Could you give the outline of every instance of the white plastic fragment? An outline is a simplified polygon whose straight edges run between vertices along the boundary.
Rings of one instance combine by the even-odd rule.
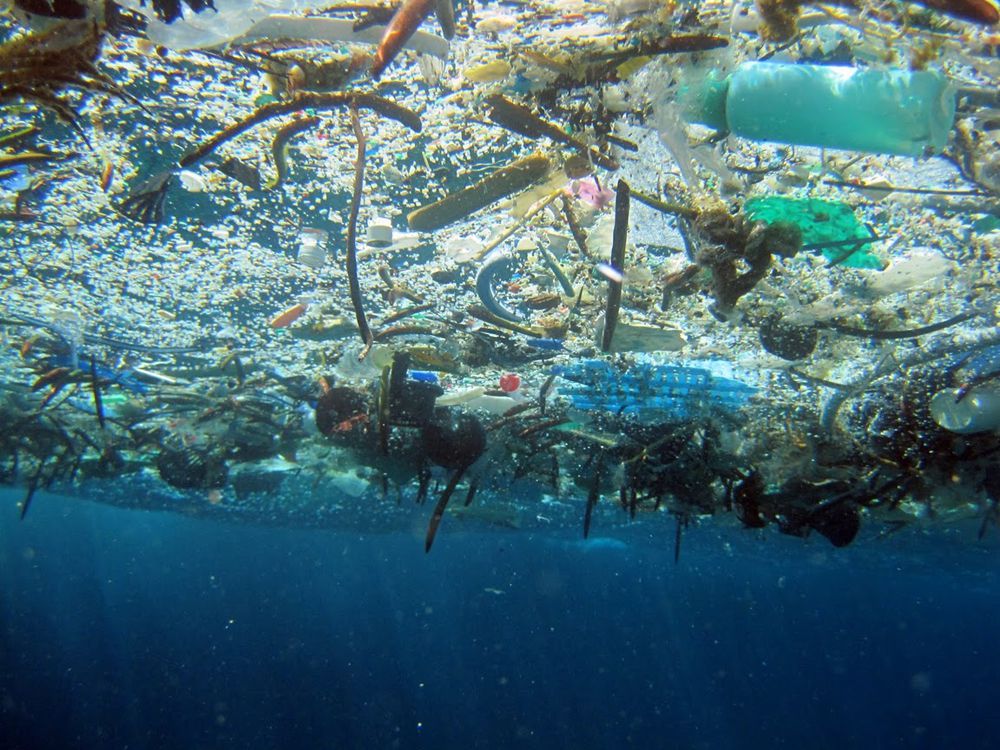
[[[198,174],[189,170],[182,170],[178,176],[184,188],[190,192],[202,192],[206,190],[207,185],[204,179]]]
[[[610,265],[605,263],[599,263],[596,268],[599,272],[611,281],[620,284],[624,281],[624,277],[621,272]]]
[[[355,32],[352,20],[314,17],[300,17],[288,15],[272,15],[254,24],[234,40],[232,44],[244,44],[271,39],[291,39],[336,42],[378,44],[384,31],[384,26],[374,26]],[[407,41],[405,48],[421,54],[428,54],[441,59],[447,59],[450,47],[448,40],[434,34],[418,30]]]
[[[1000,430],[1000,388],[990,385],[975,388],[963,395],[959,389],[950,388],[938,392],[931,400],[929,405],[930,413],[937,424],[947,430],[961,434],[970,434]]]
[[[885,270],[876,273],[868,280],[868,290],[877,297],[909,290],[946,275],[953,268],[953,263],[929,248],[915,248],[892,260],[890,264]]]
[[[435,401],[435,407],[445,407],[465,404],[484,395],[487,389],[480,387],[474,387],[468,389],[446,393],[439,397]]]

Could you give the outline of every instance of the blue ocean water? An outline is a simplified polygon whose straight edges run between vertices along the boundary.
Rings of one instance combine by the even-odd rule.
[[[908,532],[835,551],[822,537],[801,540],[702,525],[688,530],[677,566],[670,539],[652,539],[642,523],[620,536],[583,541],[574,534],[468,534],[446,528],[429,556],[423,553],[422,534],[365,535],[226,525],[39,494],[24,522],[17,522],[17,493],[3,491],[0,507],[0,747],[10,750],[49,748],[540,748],[995,748],[1000,742],[995,715],[995,671],[1000,655],[996,544],[976,545],[974,528],[924,535]]]

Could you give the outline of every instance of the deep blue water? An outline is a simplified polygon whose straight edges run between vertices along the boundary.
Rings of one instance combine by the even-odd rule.
[[[17,493],[0,492],[0,746],[5,750],[47,748],[569,748],[994,748],[1000,745],[996,675],[1000,658],[998,550],[972,544],[974,528],[926,539],[911,533],[836,551],[821,539],[800,540],[702,526],[687,533],[680,565],[673,565],[671,539],[651,539],[638,523],[623,541],[510,533],[469,535],[444,527],[430,556],[423,553],[420,535],[360,536],[339,533],[230,526],[39,495],[25,521],[17,523]]]

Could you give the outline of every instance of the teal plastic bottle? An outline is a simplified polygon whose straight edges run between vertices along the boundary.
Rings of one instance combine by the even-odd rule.
[[[681,102],[688,120],[754,140],[917,157],[943,148],[955,119],[956,93],[946,77],[937,72],[869,69],[835,66],[752,62],[744,63],[728,76],[712,73],[699,85],[681,93]]]

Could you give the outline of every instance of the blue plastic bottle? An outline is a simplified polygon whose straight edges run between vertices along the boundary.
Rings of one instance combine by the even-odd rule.
[[[704,81],[681,94],[682,105],[689,121],[701,123],[748,139],[865,152],[917,156],[943,149],[955,118],[956,93],[946,77],[937,72],[869,69],[835,66],[752,62],[744,63],[726,77],[711,73]]]

